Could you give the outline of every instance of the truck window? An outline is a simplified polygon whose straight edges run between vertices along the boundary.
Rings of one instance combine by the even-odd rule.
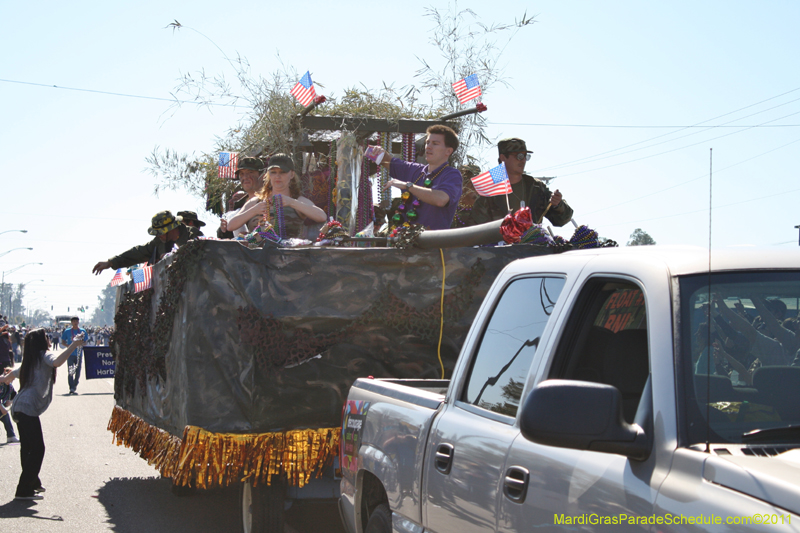
[[[800,277],[797,272],[756,272],[735,272],[685,277],[680,279],[681,331],[681,366],[683,370],[679,396],[686,444],[696,444],[705,442],[742,444],[759,443],[780,443],[797,436],[784,428],[797,428],[800,422]]]
[[[532,277],[515,280],[507,286],[494,310],[480,341],[469,372],[462,400],[475,406],[515,418],[522,392],[539,340],[564,285],[564,279],[551,277]]]
[[[630,281],[604,278],[590,281],[582,291],[568,321],[548,378],[587,381],[615,386],[622,393],[623,413],[626,421],[632,423],[649,373],[649,363],[645,298],[641,289]]]

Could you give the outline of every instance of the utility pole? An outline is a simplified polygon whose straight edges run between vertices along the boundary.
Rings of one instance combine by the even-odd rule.
[[[550,181],[556,179],[557,176],[552,176],[554,177],[538,177],[534,178],[542,181],[546,184],[545,185],[549,186]]]
[[[2,272],[2,284],[3,292],[7,290],[4,279],[6,273],[10,274],[15,272],[26,266],[31,265],[42,265],[42,263],[28,263],[23,265],[22,265],[12,269]],[[9,296],[9,308],[11,307],[11,299],[12,295],[10,291]],[[0,300],[0,308],[6,303]],[[7,310],[9,318],[11,316],[10,309]],[[22,230],[8,230],[11,231],[24,231]]]
[[[796,225],[795,227],[794,225],[795,229],[799,229],[800,231],[800,225]],[[798,243],[800,247],[800,235],[799,233],[799,238]]]

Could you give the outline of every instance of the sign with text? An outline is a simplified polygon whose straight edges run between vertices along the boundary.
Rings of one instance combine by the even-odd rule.
[[[340,448],[341,453],[340,464],[343,469],[356,473],[358,470],[357,455],[361,440],[363,424],[371,402],[356,400],[348,400],[344,410],[344,419],[342,427],[342,432]]]
[[[86,379],[114,378],[115,374],[115,362],[109,346],[84,346],[83,348],[85,375]]]
[[[636,329],[645,329],[645,302],[641,289],[620,289],[611,294],[606,301],[593,325],[602,327],[615,333],[621,330]]]

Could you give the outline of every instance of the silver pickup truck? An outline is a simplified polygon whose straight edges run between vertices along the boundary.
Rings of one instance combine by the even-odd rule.
[[[652,246],[575,252],[515,261],[503,270],[488,293],[467,335],[451,380],[356,380],[344,408],[340,456],[342,472],[340,511],[348,532],[511,532],[571,529],[673,531],[735,530],[800,531],[800,252],[768,250],[712,251]]]

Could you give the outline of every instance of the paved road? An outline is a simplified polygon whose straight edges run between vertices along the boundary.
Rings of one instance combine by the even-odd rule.
[[[66,364],[59,369],[52,405],[41,418],[47,450],[40,478],[47,489],[44,500],[33,502],[12,501],[20,471],[19,446],[0,445],[0,528],[4,531],[18,533],[78,532],[87,533],[115,531],[120,533],[239,532],[239,505],[237,489],[201,491],[190,497],[177,497],[171,494],[171,480],[161,479],[158,472],[127,448],[114,446],[106,428],[113,406],[113,379],[81,380],[77,396],[67,396]],[[333,504],[294,505],[287,515],[288,531],[341,533],[343,529]],[[5,442],[5,434],[0,428],[0,442]]]

